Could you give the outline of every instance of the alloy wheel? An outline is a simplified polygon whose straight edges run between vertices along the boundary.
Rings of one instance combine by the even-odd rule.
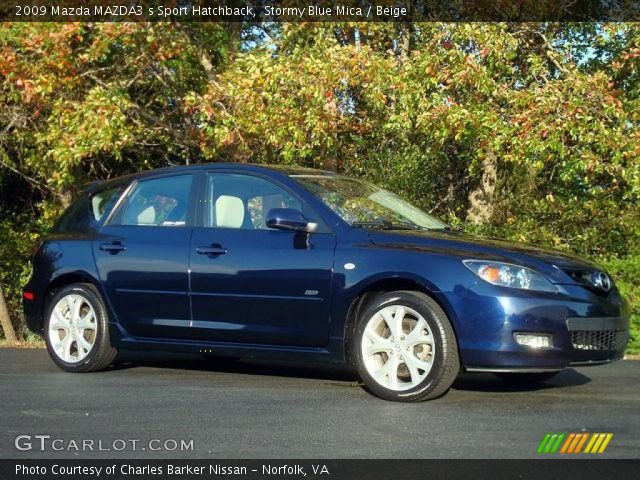
[[[90,353],[94,346],[97,334],[97,322],[95,310],[89,301],[81,295],[75,294],[70,294],[61,298],[52,309],[49,323],[48,334],[51,348],[62,361],[69,363],[77,363],[83,360]]]
[[[380,309],[368,320],[363,333],[361,347],[365,367],[373,379],[383,387],[396,391],[408,390],[417,386],[424,380],[432,369],[436,346],[434,338],[424,317],[413,309],[402,305],[390,305]]]

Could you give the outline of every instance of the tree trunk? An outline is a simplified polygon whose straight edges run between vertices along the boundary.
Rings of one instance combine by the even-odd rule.
[[[234,56],[240,49],[242,42],[242,36],[243,26],[242,22],[227,22],[228,38],[227,43],[228,53],[228,58]]]
[[[490,220],[493,212],[493,199],[497,177],[497,159],[495,153],[491,151],[487,151],[482,161],[482,176],[478,187],[471,192],[469,196],[469,207],[467,211],[467,221],[476,224],[484,223]]]
[[[2,328],[6,340],[11,343],[15,343],[17,340],[16,336],[9,314],[4,297],[1,287],[0,288],[0,325]]]
[[[413,28],[412,24],[408,23],[402,26],[401,34],[401,38],[399,43],[400,53],[399,57],[401,62],[404,63],[408,60],[410,52],[411,42],[412,28]]]

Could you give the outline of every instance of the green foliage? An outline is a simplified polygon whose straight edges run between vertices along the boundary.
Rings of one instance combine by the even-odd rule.
[[[628,301],[630,305],[632,326],[631,327],[631,338],[627,348],[628,353],[635,354],[640,354],[640,287],[637,282],[640,277],[640,254],[636,254],[621,258],[616,258],[600,259],[599,263],[615,278],[616,284],[624,298]]]
[[[21,313],[21,298],[22,292],[21,288],[28,280],[30,273],[30,266],[28,261],[34,244],[37,240],[38,234],[31,229],[31,224],[25,229],[25,225],[5,219],[0,224],[0,257],[2,264],[0,271],[0,281],[8,308],[13,315],[14,326],[18,327],[18,336],[20,337],[25,334],[24,324]]]
[[[19,326],[19,293],[28,273],[28,255],[80,184],[147,168],[197,161],[228,161],[297,164],[331,169],[374,180],[455,225],[470,231],[552,246],[600,260],[611,272],[632,305],[635,333],[630,350],[639,349],[640,173],[640,27],[636,24],[502,24],[498,23],[416,24],[288,24],[256,25],[108,23],[5,24],[0,31],[0,281]]]

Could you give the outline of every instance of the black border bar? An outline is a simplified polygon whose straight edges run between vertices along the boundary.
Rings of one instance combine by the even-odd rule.
[[[341,479],[394,480],[415,479],[490,480],[513,479],[525,480],[536,479],[591,480],[635,478],[640,470],[640,460],[622,460],[590,459],[578,460],[542,458],[538,460],[317,460],[206,460],[202,459],[180,460],[0,460],[0,479],[5,480],[55,479],[62,480],[164,480],[172,478],[184,480],[200,480],[221,478],[251,480],[271,478],[305,479]],[[54,473],[62,470],[75,472],[63,475]],[[247,473],[233,473],[237,468]],[[180,467],[183,471],[177,472],[175,467]]]
[[[640,21],[640,0],[0,0],[0,21],[32,22],[109,21],[199,22],[395,22],[572,22]]]

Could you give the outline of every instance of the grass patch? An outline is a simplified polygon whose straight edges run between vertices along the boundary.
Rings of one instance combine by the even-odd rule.
[[[12,342],[8,341],[4,338],[0,339],[0,348],[11,348],[34,349],[39,349],[46,348],[44,340],[39,337],[34,336],[27,339],[28,340]]]

